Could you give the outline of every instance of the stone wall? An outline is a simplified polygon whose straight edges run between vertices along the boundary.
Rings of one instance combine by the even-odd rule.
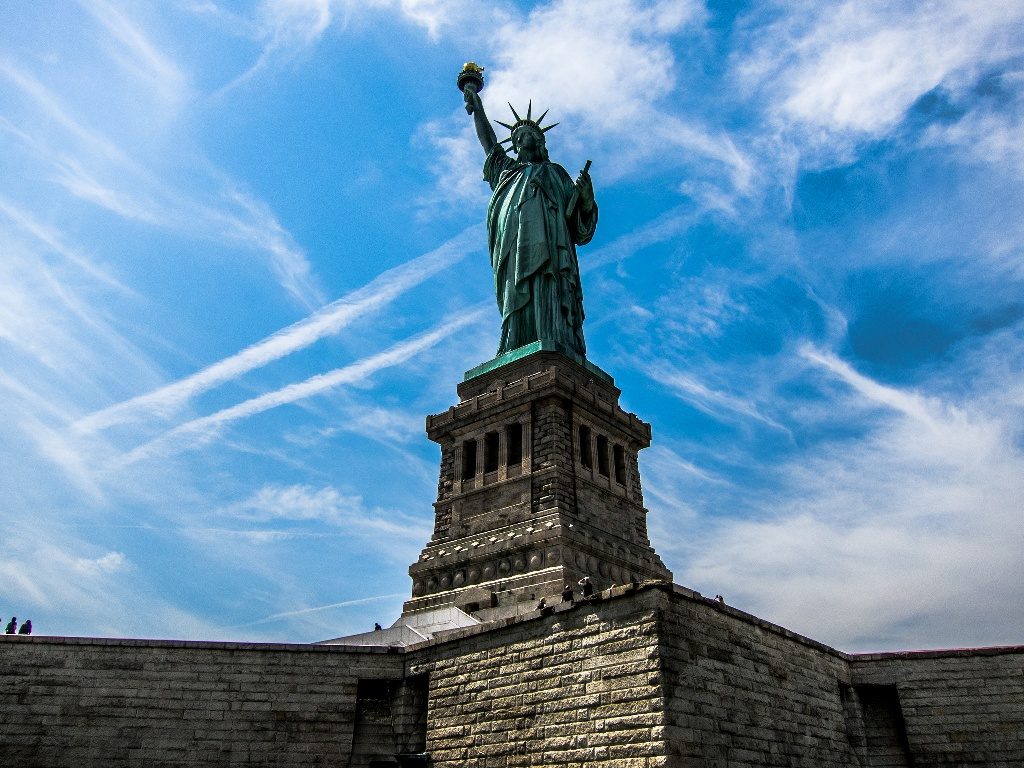
[[[0,745],[7,760],[25,766],[168,766],[172,765],[363,766],[426,748],[439,766],[477,768],[545,765],[572,768],[595,764],[627,768],[813,766],[817,768],[875,766],[1021,766],[1024,758],[1024,647],[849,656],[681,587],[655,583],[638,589],[616,588],[593,600],[456,631],[403,651],[353,647],[0,636]]]
[[[428,747],[440,765],[480,766],[575,765],[657,766],[859,768],[863,766],[1024,766],[1024,648],[851,656],[686,589],[661,585],[634,593],[624,588],[611,591],[612,598],[485,630],[477,628],[411,654],[410,669],[430,676]]]
[[[897,693],[905,729],[906,740],[916,768],[930,768],[934,766],[987,766],[991,768],[1024,767],[1024,646],[1001,648],[861,655],[850,657],[853,690],[892,688]]]
[[[614,600],[559,609],[551,614],[486,631],[476,628],[464,631],[462,637],[415,651],[409,671],[429,675],[427,747],[437,765],[462,768],[601,765],[635,768],[664,765],[664,718],[657,633],[659,593],[648,590],[629,600]]]
[[[310,766],[346,765],[353,750],[359,680],[377,681],[374,693],[385,687],[401,711],[402,655],[378,650],[315,646],[11,636],[0,638],[0,751],[9,765],[36,766],[230,766],[245,765]],[[374,749],[399,751],[414,734],[393,732],[389,721],[381,728],[381,702],[371,700],[358,726],[377,745],[355,744],[358,758],[352,765],[368,765]]]
[[[666,735],[671,766],[695,765],[740,768],[747,766],[803,766],[818,768],[859,766],[848,738],[840,685],[850,680],[845,656],[825,646],[680,587],[675,587],[668,597],[659,625],[666,694]]]

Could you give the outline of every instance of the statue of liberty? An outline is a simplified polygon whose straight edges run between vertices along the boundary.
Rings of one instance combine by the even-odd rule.
[[[563,167],[549,161],[544,134],[557,124],[541,127],[546,112],[536,120],[532,120],[532,102],[524,119],[510,106],[515,122],[510,124],[494,121],[510,130],[510,137],[499,142],[487,118],[478,91],[483,87],[482,69],[469,62],[460,74],[459,86],[463,90],[467,112],[473,115],[477,135],[486,154],[482,175],[493,191],[487,214],[489,248],[497,302],[503,320],[498,356],[539,339],[553,341],[582,357],[587,353],[582,328],[584,315],[576,247],[590,242],[599,217],[587,165],[575,183]],[[503,145],[510,142],[515,158],[508,156]]]

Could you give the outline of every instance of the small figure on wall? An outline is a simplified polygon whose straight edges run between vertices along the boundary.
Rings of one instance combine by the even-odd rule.
[[[594,593],[594,588],[588,576],[584,576],[579,582],[582,590],[582,594],[584,599],[592,597]]]

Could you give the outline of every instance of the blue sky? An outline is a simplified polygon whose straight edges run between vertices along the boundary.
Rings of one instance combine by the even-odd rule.
[[[992,645],[1024,642],[1024,383],[1024,5],[1000,0],[723,2],[473,2],[469,0],[266,0],[259,2],[85,0],[2,5],[0,19],[0,615],[30,618],[41,633],[312,642],[393,621],[411,587],[406,570],[431,532],[439,450],[423,435],[424,416],[451,406],[462,372],[494,356],[499,326],[485,249],[482,157],[453,78],[467,58],[487,66],[489,115],[507,121],[506,101],[550,110],[549,152],[574,175],[589,158],[602,218],[594,242],[581,250],[589,358],[616,377],[625,406],[653,424],[654,443],[640,458],[653,542],[680,583],[846,650]]]

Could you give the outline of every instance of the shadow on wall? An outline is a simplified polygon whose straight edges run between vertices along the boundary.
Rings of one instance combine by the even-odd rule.
[[[350,768],[379,768],[429,766],[433,763],[425,752],[427,717],[428,676],[424,674],[407,678],[401,681],[378,679],[362,679],[358,681],[352,753],[349,763]]]

